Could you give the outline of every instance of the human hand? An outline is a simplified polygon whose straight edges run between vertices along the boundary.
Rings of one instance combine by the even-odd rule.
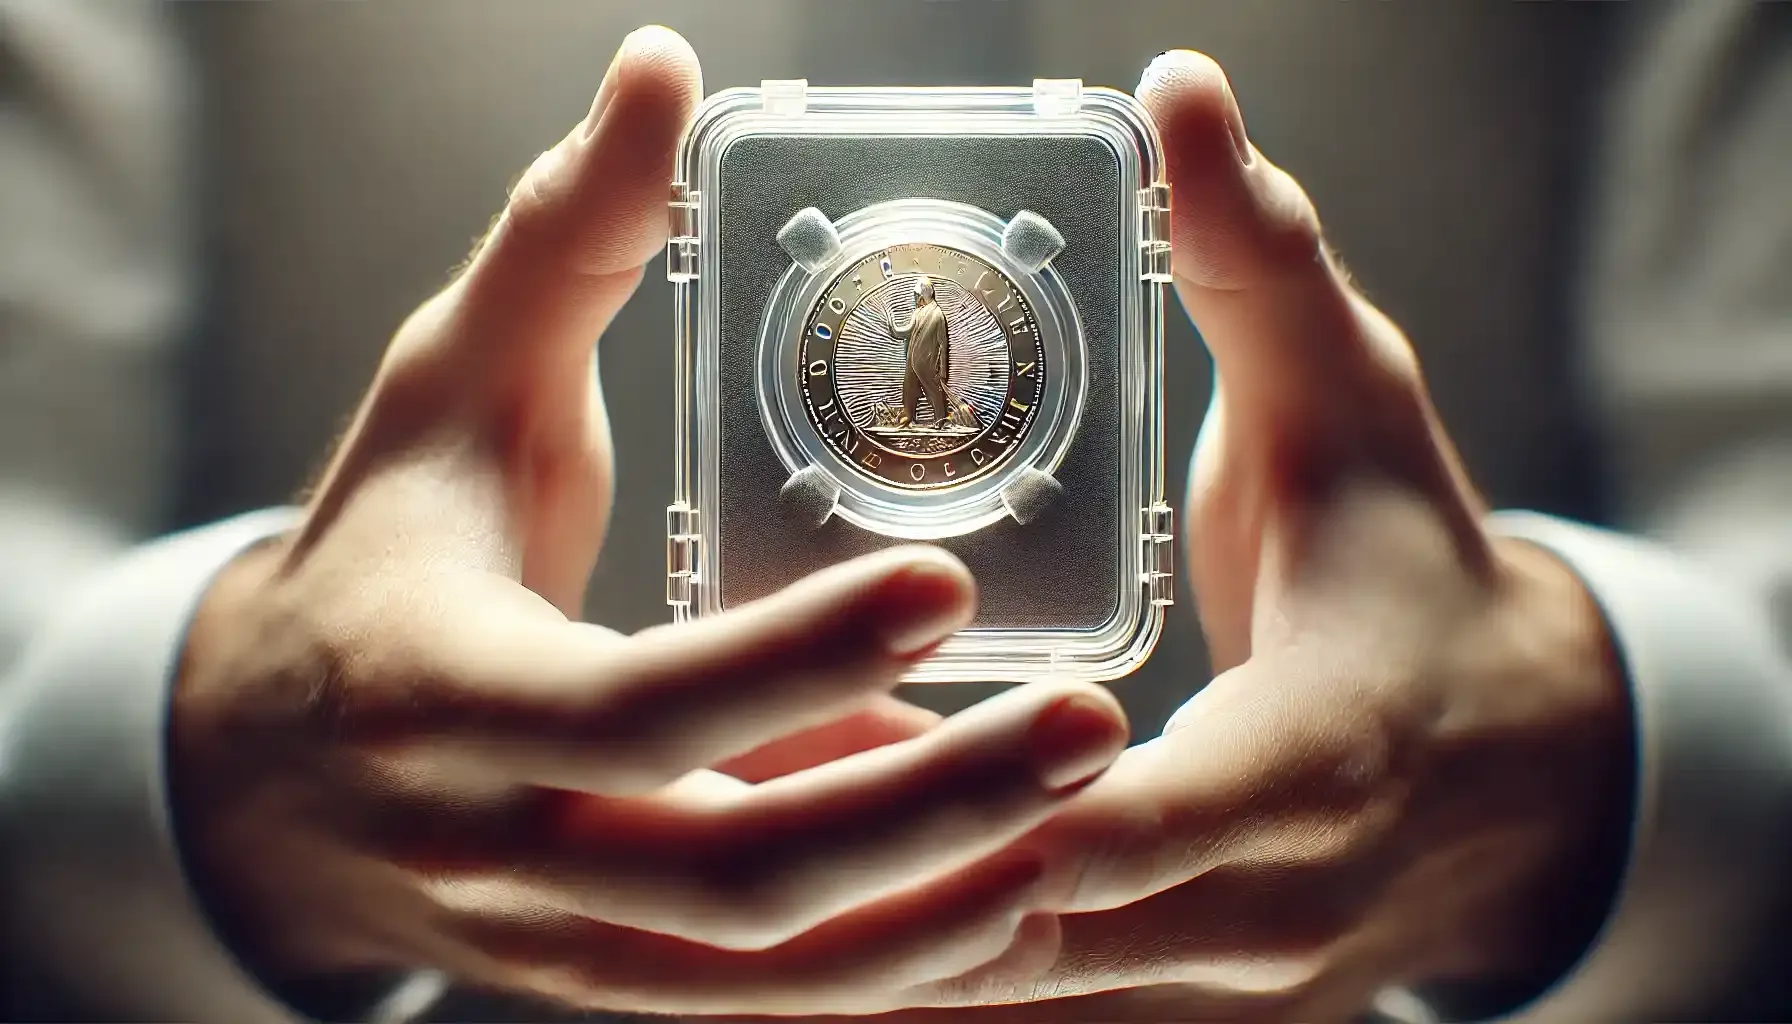
[[[887,696],[907,670],[971,618],[974,585],[961,565],[937,549],[906,547],[829,569],[763,601],[711,619],[627,636],[572,620],[602,541],[612,488],[611,450],[593,346],[664,241],[673,150],[700,91],[698,65],[682,38],[646,29],[624,43],[586,120],[533,164],[465,272],[406,320],[294,535],[237,559],[207,593],[188,637],[172,712],[170,770],[182,849],[228,938],[264,977],[284,981],[367,970],[436,968],[467,984],[549,997],[573,1006],[659,1012],[886,1009],[888,994],[990,963],[1049,959],[1055,932],[1027,922],[1040,866],[1035,856],[1004,851],[1114,760],[1127,735],[1117,704],[1096,686],[1024,686],[944,722]]]
[[[1470,981],[1527,995],[1566,967],[1600,915],[1627,819],[1630,751],[1627,699],[1599,614],[1578,582],[1546,553],[1487,533],[1479,500],[1429,402],[1413,351],[1396,327],[1358,292],[1323,241],[1313,209],[1297,184],[1250,145],[1222,70],[1205,56],[1180,51],[1155,61],[1140,87],[1166,145],[1171,182],[1175,287],[1216,360],[1218,387],[1193,458],[1187,516],[1193,589],[1219,675],[1180,710],[1161,737],[1136,748],[1027,842],[1046,856],[1062,919],[1063,949],[1053,969],[1032,983],[974,973],[935,988],[934,1002],[1020,1004],[902,1014],[900,1019],[962,1022],[1348,1020],[1386,988]]]

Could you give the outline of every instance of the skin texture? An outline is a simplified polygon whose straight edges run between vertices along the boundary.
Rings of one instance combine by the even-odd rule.
[[[936,549],[905,547],[833,568],[731,614],[628,636],[572,620],[601,545],[613,488],[611,448],[593,346],[662,244],[674,145],[700,93],[698,65],[682,38],[651,28],[626,40],[585,119],[527,170],[485,242],[454,282],[405,321],[295,532],[236,560],[206,594],[185,646],[170,724],[171,785],[182,849],[206,903],[235,949],[276,985],[377,970],[439,968],[465,984],[521,992],[579,1006],[655,1012],[867,1012],[897,1007],[896,993],[1009,956],[1043,970],[1057,945],[1051,916],[1029,924],[1043,867],[1035,854],[1010,848],[1114,761],[1128,732],[1116,702],[1096,686],[1023,687],[944,722],[887,695],[912,664],[971,619],[975,588],[963,566]]]
[[[1386,987],[1476,983],[1490,1001],[1470,1012],[1500,1012],[1537,992],[1571,963],[1603,913],[1628,824],[1632,754],[1626,690],[1597,608],[1576,579],[1547,553],[1487,534],[1483,507],[1432,408],[1410,343],[1354,287],[1323,239],[1316,214],[1298,184],[1251,145],[1223,71],[1205,55],[1177,50],[1154,61],[1138,91],[1162,134],[1172,183],[1174,286],[1215,358],[1219,383],[1194,454],[1187,507],[1189,569],[1218,675],[1185,704],[1160,737],[1127,751],[1111,771],[1020,845],[1045,859],[1047,906],[1064,913],[1056,963],[1030,980],[987,968],[903,994],[904,1001],[950,1008],[899,1013],[878,1020],[952,1024],[1351,1020]]]

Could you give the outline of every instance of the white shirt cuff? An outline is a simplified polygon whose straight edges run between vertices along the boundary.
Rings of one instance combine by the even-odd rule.
[[[1496,531],[1548,548],[1581,578],[1604,612],[1631,685],[1639,759],[1631,846],[1620,891],[1596,942],[1570,972],[1515,1019],[1580,1023],[1706,1018],[1734,1001],[1755,956],[1761,956],[1792,854],[1792,683],[1767,610],[1737,589],[1726,588],[1675,557],[1642,541],[1538,515],[1507,513],[1493,517]]]
[[[56,614],[28,648],[11,679],[0,690],[0,857],[6,861],[0,879],[9,891],[0,919],[13,933],[5,946],[26,980],[50,988],[56,1012],[72,1010],[84,1019],[170,1020],[270,1024],[296,1019],[247,975],[216,937],[188,884],[172,835],[165,770],[165,736],[171,684],[190,617],[215,574],[243,550],[294,525],[298,513],[283,509],[253,513],[147,545],[95,578]]]

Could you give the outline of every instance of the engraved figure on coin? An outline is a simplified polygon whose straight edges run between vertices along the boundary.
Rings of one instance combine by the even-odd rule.
[[[975,413],[968,405],[957,400],[950,390],[950,339],[948,325],[944,312],[936,300],[934,284],[930,278],[920,276],[914,284],[914,309],[907,332],[907,360],[902,392],[902,411],[895,426],[906,427],[916,423],[917,406],[922,398],[926,399],[934,427],[940,429],[955,427],[976,431],[979,427]],[[892,329],[899,342],[901,330]]]

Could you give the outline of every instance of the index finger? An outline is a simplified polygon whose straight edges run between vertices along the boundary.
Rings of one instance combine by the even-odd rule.
[[[405,750],[479,769],[490,779],[619,795],[650,791],[694,769],[730,761],[782,738],[832,722],[894,688],[918,660],[971,619],[976,587],[963,565],[939,549],[906,545],[831,566],[774,594],[721,615],[652,628],[628,639],[548,613],[539,599],[508,581],[482,575],[434,584],[439,604],[399,654],[367,670],[380,684],[338,688],[332,698],[337,734],[380,749]]]

